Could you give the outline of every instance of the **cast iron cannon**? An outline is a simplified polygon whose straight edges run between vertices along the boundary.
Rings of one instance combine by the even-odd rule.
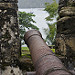
[[[61,63],[60,58],[59,60],[56,56],[50,49],[44,41],[40,32],[35,30],[31,30],[27,32],[24,37],[25,42],[28,46],[29,47],[32,58],[33,63],[36,70],[36,75],[72,75],[64,66],[62,62]]]

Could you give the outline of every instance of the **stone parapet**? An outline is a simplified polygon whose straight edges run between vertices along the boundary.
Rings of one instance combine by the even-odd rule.
[[[62,7],[60,12],[59,13],[60,17],[69,16],[75,16],[75,7]]]
[[[0,0],[0,19],[1,33],[1,51],[4,56],[3,60],[4,58],[4,62],[11,62],[12,57],[15,57],[15,60],[18,59],[20,52],[19,54],[20,50],[20,46],[19,31],[18,21],[17,12],[18,8],[17,4],[17,0]]]
[[[75,0],[59,0],[59,8],[58,12],[59,14],[59,18],[57,24],[57,28],[56,43],[55,47],[56,49],[56,54],[59,54],[60,56],[64,56],[65,58],[64,62],[66,59],[66,61],[68,63],[63,62],[65,63],[63,64],[67,65],[67,67],[71,69],[72,68],[73,69],[75,65],[74,63],[73,65],[75,58],[75,45],[74,47],[75,43]],[[72,66],[70,66],[71,63]]]
[[[69,17],[71,16],[67,16],[60,18],[57,23],[57,33],[60,34],[68,34],[66,35],[71,34],[75,34],[75,16]]]
[[[75,41],[74,37],[75,38],[75,0],[59,0],[59,18],[57,23],[57,36],[56,36],[56,43],[60,44],[58,46],[56,45],[56,53],[61,53],[62,55],[66,55],[66,53],[64,53],[65,52],[67,51],[67,49],[66,46],[63,45],[68,45],[67,40],[68,40],[72,42]],[[73,44],[73,47],[71,47],[71,44],[69,43],[69,45],[71,48],[67,48],[72,51],[75,50],[75,48]],[[64,51],[64,49],[59,46],[64,46],[65,47],[65,51]],[[74,48],[73,50],[71,48]],[[62,37],[62,35],[64,36]],[[59,48],[58,50],[57,48]],[[66,42],[65,41],[66,41]],[[62,42],[62,43],[61,43]],[[74,43],[73,43],[74,44]],[[62,50],[62,51],[61,50]],[[64,53],[64,54],[63,53]]]

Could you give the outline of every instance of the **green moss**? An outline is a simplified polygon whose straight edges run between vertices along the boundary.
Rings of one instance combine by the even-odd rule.
[[[55,49],[51,49],[54,53],[55,53]]]
[[[29,48],[27,47],[21,47],[21,50],[29,50]]]
[[[25,56],[30,58],[31,56],[30,57],[30,52],[28,47],[21,47],[21,50],[22,54],[20,55]],[[51,49],[52,50],[55,54],[55,49]],[[54,46],[53,44],[52,46]]]

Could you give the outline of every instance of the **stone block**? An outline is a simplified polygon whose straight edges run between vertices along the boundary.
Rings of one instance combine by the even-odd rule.
[[[75,0],[59,0],[59,11],[58,9],[59,14],[59,18],[57,24],[57,29],[56,42],[56,46],[55,44],[56,51],[55,49],[57,55],[58,54],[60,56],[66,57],[65,58],[63,62],[67,68],[71,69],[75,69],[74,68],[75,65],[73,63],[75,62],[72,60],[75,60],[74,56],[75,58],[75,45],[74,47],[75,43]]]
[[[67,5],[67,0],[59,0],[59,10],[57,11],[60,11],[62,7],[66,7]]]
[[[64,18],[60,18],[57,23],[57,33],[68,34],[75,34],[75,17],[62,17]]]
[[[0,1],[0,19],[1,33],[1,51],[4,56],[5,63],[6,62],[10,62],[12,57],[13,56],[18,59],[20,52],[19,54],[20,50],[20,45],[19,30],[18,21],[17,12],[18,6],[17,8],[17,3],[8,3],[10,2],[6,3],[8,2],[2,3]],[[18,1],[16,0],[10,0],[13,1]],[[4,0],[7,1],[9,0]]]
[[[55,46],[56,50],[56,53],[62,55],[70,57],[68,56],[73,57],[75,56],[75,35],[71,34],[67,35],[61,34],[57,34],[56,39],[56,48]]]
[[[2,9],[6,10],[4,9],[9,9],[16,10],[17,12],[18,8],[17,3],[0,3],[0,12]]]
[[[59,0],[59,10],[57,11],[60,11],[62,7],[75,7],[75,0]]]
[[[62,7],[60,12],[59,13],[60,18],[66,16],[71,16],[69,17],[74,16],[75,16],[75,7]]]

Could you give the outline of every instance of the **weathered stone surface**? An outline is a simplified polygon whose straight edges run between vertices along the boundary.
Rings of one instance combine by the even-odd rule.
[[[60,17],[57,23],[57,37],[56,37],[56,43],[58,43],[59,44],[58,47],[56,46],[57,49],[56,50],[56,52],[62,54],[62,55],[68,55],[66,54],[67,48],[68,48],[68,50],[70,50],[72,52],[72,51],[75,51],[75,48],[74,45],[73,45],[74,43],[73,43],[75,40],[74,38],[75,38],[75,6],[74,5],[75,4],[75,0],[61,0],[59,1],[59,16]],[[69,43],[67,41],[71,41],[71,43]],[[64,46],[64,49],[62,48],[62,46]],[[72,47],[71,47],[71,44],[72,44]],[[62,5],[62,4],[64,4]],[[72,48],[74,48],[72,49]],[[65,45],[65,46],[64,45]],[[61,46],[61,47],[60,47]],[[68,46],[69,46],[69,47]],[[65,51],[64,50],[65,50]],[[63,54],[64,53],[64,54]]]
[[[59,0],[59,11],[60,11],[62,7],[70,7],[68,6],[73,7],[75,6],[75,0]]]
[[[18,68],[20,67],[14,67],[16,68],[12,67],[12,69],[9,65],[8,68],[7,66],[5,71],[2,71],[2,75],[22,75],[22,71]]]
[[[60,17],[69,16],[75,16],[75,7],[62,7],[60,12],[59,13]]]
[[[18,0],[0,0],[0,2],[16,2],[17,4]]]
[[[61,33],[59,34],[63,33],[61,34],[68,34],[66,35],[73,34],[75,33],[75,17],[74,16],[70,17],[69,16],[65,16],[65,17],[60,18],[57,23],[57,33]]]
[[[20,50],[19,51],[20,47],[20,43],[19,39],[20,41],[19,36],[19,29],[17,15],[17,11],[18,7],[17,9],[17,3],[13,3],[14,2],[18,1],[16,0],[0,0],[0,2],[3,2],[1,3],[0,4],[0,19],[1,33],[1,51],[4,56],[4,61],[6,62],[10,62],[12,57],[14,56],[16,59],[18,58]],[[11,1],[12,3],[10,3]]]
[[[0,10],[1,8],[0,12],[3,8],[4,10],[11,9],[13,9],[10,11],[15,10],[17,11],[18,8],[16,3],[0,3]]]
[[[70,35],[58,34],[56,38],[57,38],[56,41],[56,53],[62,55],[67,56],[71,56],[72,57],[73,56],[74,58],[75,54],[75,45],[74,47],[75,43],[75,35],[71,34]]]
[[[60,56],[64,56],[65,58],[64,62],[65,66],[69,69],[74,69],[75,65],[74,63],[75,63],[74,59],[75,61],[75,0],[60,0],[59,3],[59,11],[58,9],[59,13],[59,18],[57,24],[57,29],[56,44],[56,48],[55,46],[56,50],[56,54],[59,54]]]
[[[0,33],[1,31],[0,36],[1,36],[0,43],[0,57],[1,57],[0,61],[1,71],[2,73],[0,75],[13,75],[11,74],[15,75],[13,74],[18,75],[19,75],[19,72],[22,72],[18,69],[20,68],[17,68],[18,63],[19,59],[18,60],[20,53],[20,46],[19,31],[18,21],[17,12],[18,9],[17,4],[17,0],[0,0]],[[13,73],[11,73],[12,70]]]

